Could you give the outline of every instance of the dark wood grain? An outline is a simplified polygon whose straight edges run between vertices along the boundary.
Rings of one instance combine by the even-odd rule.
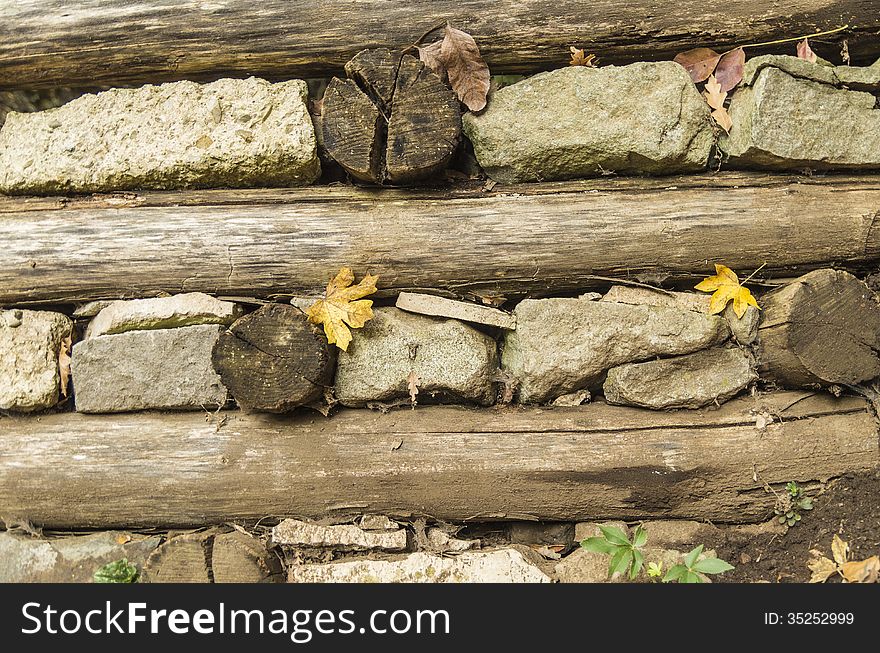
[[[332,385],[335,362],[335,349],[330,349],[321,329],[309,323],[302,311],[289,305],[270,304],[242,317],[221,334],[214,346],[212,359],[214,367],[231,394],[241,406],[251,409],[270,412],[285,412],[323,397],[325,388]]]
[[[142,297],[190,291],[257,297],[319,294],[342,265],[352,267],[356,274],[379,274],[380,298],[405,290],[430,289],[460,296],[521,297],[574,292],[606,283],[596,275],[652,281],[692,281],[711,272],[716,261],[744,273],[764,264],[771,274],[788,276],[831,265],[860,270],[875,268],[880,258],[880,176],[834,176],[809,178],[786,175],[727,173],[651,179],[615,178],[560,183],[497,187],[490,194],[476,188],[407,190],[328,186],[297,189],[130,193],[78,198],[0,198],[0,304],[77,302],[101,298]]]
[[[880,306],[867,285],[846,272],[827,269],[812,272],[779,289],[772,291],[762,298],[763,317],[759,332],[761,373],[787,387],[800,387],[811,384],[829,384],[858,385],[880,376]]]
[[[715,410],[659,412],[596,403],[576,408],[484,409],[429,407],[381,413],[350,408],[325,419],[315,412],[281,416],[228,412],[226,422],[206,421],[203,414],[47,415],[39,419],[0,417],[0,514],[48,527],[188,526],[289,516],[316,518],[367,513],[407,517],[422,515],[457,521],[491,521],[501,519],[588,520],[604,518],[688,518],[730,522],[756,521],[769,517],[776,497],[764,489],[764,481],[778,488],[793,480],[805,485],[878,464],[878,426],[863,399],[785,392],[733,400]],[[756,428],[757,414],[775,417],[765,428]]]
[[[26,3],[3,0],[0,12],[0,88],[136,84],[161,81],[255,75],[272,79],[340,75],[345,61],[367,47],[402,47],[412,43],[426,30],[447,20],[474,35],[493,73],[529,73],[567,65],[571,45],[596,53],[603,64],[672,58],[678,52],[702,45],[723,50],[738,45],[789,37],[850,25],[846,32],[810,41],[817,53],[830,60],[839,61],[839,42],[846,37],[855,63],[870,64],[880,53],[880,17],[875,0],[790,0],[786,2],[698,0],[558,2],[538,0],[498,3],[485,0],[435,0],[431,2],[407,2],[399,0],[263,0],[257,3],[238,0],[151,2],[144,0],[32,0]],[[794,53],[793,43],[775,47],[775,51]]]

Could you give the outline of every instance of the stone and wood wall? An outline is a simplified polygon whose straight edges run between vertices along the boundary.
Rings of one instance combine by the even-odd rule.
[[[14,10],[15,33],[0,32],[0,318],[0,550],[0,580],[87,581],[99,565],[126,556],[149,581],[600,581],[608,565],[573,546],[607,520],[653,523],[657,558],[674,562],[714,528],[766,530],[780,489],[792,480],[807,488],[879,465],[880,307],[873,278],[880,262],[880,65],[828,67],[777,54],[751,57],[730,106],[733,129],[722,134],[684,68],[666,59],[708,28],[699,18],[678,19],[678,31],[660,38],[666,20],[607,3],[579,9],[554,32],[547,2],[524,2],[502,20],[469,19],[493,72],[538,73],[492,93],[484,112],[466,112],[417,59],[388,52],[397,73],[392,81],[366,70],[347,4],[330,13],[344,27],[319,43],[304,38],[311,2],[293,20],[285,2],[218,8],[232,27],[220,40],[197,39],[205,12],[186,2],[161,16],[147,5],[107,21],[124,3],[103,3],[100,30],[86,2],[74,19],[115,47],[99,67],[76,30],[52,32],[58,3],[42,0]],[[340,352],[304,314],[341,266],[380,276],[373,317]],[[561,67],[546,54],[605,10],[649,35],[626,41],[594,23],[588,33],[608,67]],[[691,290],[718,263],[757,276],[752,287],[761,309],[709,315],[709,295]],[[806,1],[802,14],[733,22],[718,43],[765,40],[825,26],[826,7]],[[831,2],[860,26],[846,33],[851,57],[865,65],[880,55],[868,2]],[[152,54],[132,27],[146,25],[181,44],[176,62]],[[419,36],[399,33],[414,8],[383,2],[390,48]],[[321,112],[315,112],[304,77],[332,76]],[[273,17],[286,16],[283,33],[250,35]],[[239,68],[244,45],[256,48],[245,72]],[[428,11],[446,17],[449,3],[437,2]],[[70,89],[109,86],[96,94]]]

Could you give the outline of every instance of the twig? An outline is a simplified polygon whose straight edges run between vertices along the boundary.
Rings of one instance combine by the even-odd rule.
[[[780,44],[789,42],[800,41],[807,38],[814,38],[829,35],[843,31],[849,28],[849,24],[829,30],[818,32],[812,34],[775,40],[766,42],[748,44],[737,46],[742,48],[759,47]]]

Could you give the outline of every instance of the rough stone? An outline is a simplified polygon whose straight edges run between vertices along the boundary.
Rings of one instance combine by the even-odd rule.
[[[47,539],[8,531],[0,533],[0,583],[91,583],[94,573],[105,564],[124,558],[142,570],[147,557],[159,545],[161,538],[157,536],[148,537],[121,532],[108,531],[78,536]]]
[[[747,63],[743,85],[733,96],[729,109],[733,125],[729,136],[723,135],[718,143],[733,167],[755,167],[780,170],[809,168],[815,170],[880,168],[880,110],[872,93],[880,89],[880,77],[874,69],[857,69],[846,67],[831,68],[784,56],[756,57]],[[847,90],[837,73],[841,68],[847,69],[840,73],[850,86],[869,90]]]
[[[491,97],[487,109],[479,115],[468,113],[463,118],[464,131],[472,142],[479,163],[493,179],[504,183],[564,179],[596,175],[611,171],[621,173],[674,173],[699,171],[706,167],[714,141],[709,109],[683,68],[672,62],[641,62],[621,67],[566,67],[533,76],[498,91]]]
[[[651,290],[647,288],[617,285],[611,287],[602,300],[620,303],[649,305],[683,309],[708,314],[710,305],[711,295],[686,292]],[[747,307],[746,313],[741,319],[736,316],[731,302],[726,308],[721,315],[726,321],[733,335],[740,344],[751,344],[756,340],[758,324],[760,320],[760,311],[752,306]]]
[[[392,560],[373,560],[363,559],[339,563],[296,565],[289,567],[289,582],[308,583],[545,583],[552,581],[541,569],[526,558],[520,550],[509,548],[486,552],[464,552],[452,557],[447,557],[421,552],[410,554],[404,558]]]
[[[330,548],[338,550],[370,550],[401,551],[407,549],[407,535],[404,529],[393,531],[366,531],[354,525],[337,525],[327,526],[309,523],[293,519],[286,519],[272,529],[272,540],[275,544],[293,547],[308,548]]]
[[[459,301],[437,296],[419,293],[401,292],[396,301],[396,307],[409,312],[432,316],[450,318],[507,329],[515,329],[516,324],[515,317],[504,311],[494,308],[473,303]]]
[[[755,342],[758,336],[758,329],[761,318],[761,310],[752,306],[747,306],[745,314],[741,318],[736,315],[731,302],[725,309],[722,314],[728,325],[735,340],[742,345],[749,345]]]
[[[90,323],[85,334],[86,338],[123,333],[129,331],[163,329],[205,324],[218,324],[229,325],[244,313],[242,307],[235,303],[219,300],[209,295],[197,292],[180,294],[167,297],[116,301],[101,309]]]
[[[752,358],[738,348],[713,348],[683,356],[640,363],[628,364],[613,368],[608,373],[603,388],[606,401],[613,404],[629,405],[660,410],[676,408],[698,408],[730,399],[757,379]]]
[[[473,549],[480,549],[481,543],[479,539],[466,540],[453,537],[440,528],[428,528],[425,533],[426,541],[430,551],[437,553],[456,553]]]
[[[51,408],[58,403],[60,396],[59,356],[62,340],[72,334],[73,322],[62,314],[51,312],[14,309],[0,312],[0,410],[20,412],[31,412]]]
[[[519,382],[519,400],[524,403],[538,403],[550,401],[559,396],[598,385],[607,370],[626,363],[646,360],[659,356],[671,356],[691,353],[723,342],[730,333],[722,318],[680,309],[565,298],[520,301],[514,312],[517,317],[517,330],[506,334],[502,359],[502,367]]]
[[[508,526],[508,536],[511,543],[527,545],[543,544],[552,545],[563,545],[567,547],[573,544],[575,532],[575,524],[567,522],[555,523],[533,522],[511,522]]]
[[[687,520],[655,520],[644,522],[642,525],[648,535],[647,543],[650,547],[689,551],[700,544],[708,545],[712,543],[706,539],[718,533],[718,528],[710,524]]]
[[[74,318],[92,318],[105,308],[114,303],[115,300],[94,300],[81,305],[76,308],[72,314]]]
[[[308,86],[299,79],[272,84],[258,78],[244,79],[222,79],[205,85],[187,81],[86,94],[58,108],[35,113],[10,113],[0,134],[0,192],[11,194],[85,193],[145,188],[156,189],[270,186],[293,186],[311,183],[321,175],[314,131],[306,106]]]
[[[140,331],[94,337],[74,345],[72,356],[72,371],[76,409],[81,412],[96,413],[110,413],[149,409],[203,409],[220,407],[226,403],[228,394],[212,365],[212,349],[223,327],[218,325],[198,325],[171,329]]]
[[[408,379],[413,371],[418,377],[419,401],[437,395],[443,399],[471,402],[488,405],[494,401],[493,374],[498,367],[497,346],[492,338],[459,321],[410,314],[395,308],[374,308],[374,317],[361,329],[355,330],[347,352],[339,352],[335,388],[336,396],[344,405],[361,406],[372,401],[389,401],[409,396]]]
[[[365,531],[397,531],[400,527],[398,523],[383,515],[371,515],[363,515],[359,521],[358,526]]]
[[[615,285],[602,297],[600,301],[639,305],[647,305],[674,308],[708,314],[711,295],[686,292],[655,290],[639,287]]]

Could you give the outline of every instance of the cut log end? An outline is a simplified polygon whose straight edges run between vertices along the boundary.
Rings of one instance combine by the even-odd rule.
[[[880,376],[880,306],[867,286],[849,273],[830,269],[821,269],[804,275],[794,282],[767,294],[762,301],[764,316],[759,332],[761,347],[761,371],[781,385],[789,387],[828,384],[856,385]]]
[[[272,303],[238,320],[218,339],[213,352],[213,364],[221,379],[239,404],[250,409],[271,412],[284,412],[318,399],[332,380],[334,353],[329,347],[319,329],[309,323],[300,310],[290,306]]]
[[[459,143],[461,130],[460,107],[452,91],[432,72],[415,58],[386,49],[361,51],[346,66],[347,80],[334,78],[325,92],[322,118],[323,141],[328,153],[356,179],[373,183],[403,185],[414,183],[432,176],[444,169],[451,159]]]

